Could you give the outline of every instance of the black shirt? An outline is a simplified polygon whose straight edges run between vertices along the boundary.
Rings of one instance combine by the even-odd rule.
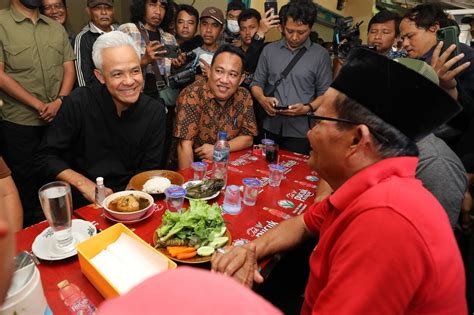
[[[72,169],[93,181],[100,176],[104,177],[105,185],[115,191],[123,190],[132,176],[142,171],[161,168],[165,130],[165,108],[160,102],[147,96],[142,93],[137,102],[119,116],[110,94],[105,86],[82,87],[74,90],[69,97],[65,98],[60,110],[47,131],[36,155],[35,165],[38,171],[50,180],[54,179],[61,172],[67,169]]]

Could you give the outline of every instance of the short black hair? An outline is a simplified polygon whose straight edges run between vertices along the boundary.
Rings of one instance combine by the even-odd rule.
[[[240,23],[250,19],[253,18],[255,18],[259,23],[261,20],[261,14],[256,10],[252,8],[251,8],[241,11],[243,12],[239,15],[238,20],[239,26],[240,24]]]
[[[230,2],[229,2],[227,6],[227,12],[234,10],[240,10],[242,11],[246,9],[246,7],[244,3],[240,0],[235,0]]]
[[[243,73],[244,69],[245,56],[241,49],[233,45],[227,44],[223,44],[215,51],[211,65],[212,66],[217,58],[221,53],[227,52],[239,56],[242,62],[241,73]]]
[[[317,6],[311,1],[303,1],[293,1],[282,7],[280,11],[280,19],[282,22],[282,26],[285,26],[288,19],[290,17],[295,21],[300,22],[305,25],[308,25],[311,29],[315,22],[317,15]]]
[[[373,16],[370,20],[368,26],[368,32],[369,32],[372,25],[375,24],[379,24],[384,23],[389,21],[393,21],[395,25],[395,30],[397,37],[400,33],[399,26],[401,19],[400,15],[397,13],[386,10],[382,10]]]
[[[413,22],[414,22],[417,27],[420,27],[426,30],[436,25],[439,25],[439,27],[445,27],[450,25],[450,23],[448,15],[440,5],[434,4],[421,4],[409,10],[403,17],[403,19],[408,19]]]
[[[146,6],[147,0],[133,0],[133,1],[130,7],[131,19],[130,17],[132,23],[136,23],[140,22],[145,23],[144,17],[145,19]],[[170,24],[173,20],[174,17],[173,0],[167,0],[166,2],[165,15],[163,20],[159,26],[164,31],[168,30]],[[160,0],[150,0],[150,2],[155,3],[160,2]]]
[[[190,5],[186,4],[181,4],[177,6],[175,19],[177,19],[178,14],[182,11],[184,11],[188,14],[195,17],[196,18],[196,22],[198,25],[199,21],[199,13],[197,9]]]

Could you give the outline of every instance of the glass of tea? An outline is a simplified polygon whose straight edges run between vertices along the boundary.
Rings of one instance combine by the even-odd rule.
[[[279,148],[278,144],[272,143],[274,144],[267,144],[265,147],[265,157],[267,162],[272,163],[278,164],[279,158]]]

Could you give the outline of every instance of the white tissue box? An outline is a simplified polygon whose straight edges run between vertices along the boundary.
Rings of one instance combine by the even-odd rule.
[[[102,295],[106,299],[120,295],[120,291],[111,283],[107,279],[104,274],[97,270],[91,261],[91,259],[97,255],[109,245],[115,242],[123,232],[150,249],[156,254],[166,258],[168,265],[168,269],[174,269],[177,267],[176,263],[171,260],[148,244],[139,237],[124,225],[120,223],[118,223],[76,246],[82,272]]]

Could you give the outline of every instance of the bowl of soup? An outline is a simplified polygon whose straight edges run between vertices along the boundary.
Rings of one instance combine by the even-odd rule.
[[[131,190],[127,190],[112,194],[108,196],[104,199],[103,205],[105,210],[113,217],[118,220],[125,221],[130,221],[139,219],[146,214],[149,209],[153,206],[154,201],[152,196],[147,193],[139,191]]]

